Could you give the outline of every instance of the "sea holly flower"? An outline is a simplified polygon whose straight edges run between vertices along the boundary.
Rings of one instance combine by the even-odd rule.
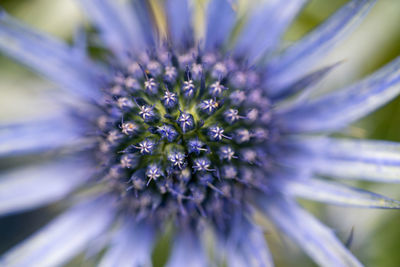
[[[400,143],[332,137],[331,133],[337,132],[383,105],[398,95],[400,90],[400,59],[395,60],[368,77],[350,86],[310,99],[304,97],[304,92],[310,92],[337,64],[310,71],[312,66],[355,28],[373,6],[374,0],[352,0],[309,34],[286,49],[280,47],[281,36],[307,1],[302,0],[268,1],[248,10],[245,19],[238,17],[235,0],[210,0],[206,6],[205,35],[198,39],[194,35],[194,4],[187,0],[145,1],[78,0],[112,55],[102,62],[91,59],[82,45],[71,46],[29,28],[3,12],[0,16],[0,50],[57,84],[76,101],[65,101],[65,111],[33,121],[3,125],[0,129],[0,158],[40,155],[35,162],[10,168],[0,173],[0,216],[21,212],[58,202],[63,204],[65,211],[46,226],[4,254],[0,260],[1,266],[60,266],[82,252],[99,256],[99,266],[150,266],[153,246],[168,224],[172,226],[173,244],[167,266],[210,266],[214,261],[232,266],[273,266],[272,260],[261,228],[254,220],[255,213],[265,216],[284,234],[291,238],[318,264],[324,266],[358,266],[362,265],[329,229],[296,203],[297,197],[334,204],[366,208],[400,208],[399,202],[377,194],[345,185],[341,180],[365,180],[377,182],[400,182]],[[204,236],[205,230],[214,237],[213,258],[207,257]],[[166,31],[161,30],[155,19],[166,19]],[[338,183],[323,177],[337,178]]]

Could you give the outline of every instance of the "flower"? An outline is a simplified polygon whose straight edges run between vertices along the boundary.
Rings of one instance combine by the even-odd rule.
[[[153,13],[156,2],[137,1],[81,0],[82,5],[112,55],[100,63],[89,57],[83,45],[70,46],[31,29],[2,12],[0,16],[0,50],[60,85],[73,98],[66,102],[64,111],[39,120],[0,126],[0,154],[1,158],[40,155],[35,163],[0,173],[0,216],[24,211],[59,201],[65,206],[65,211],[41,230],[4,254],[0,261],[3,266],[59,266],[83,251],[101,255],[99,266],[149,266],[151,252],[158,235],[172,222],[174,242],[168,266],[208,266],[213,262],[227,261],[228,266],[272,266],[272,262],[262,230],[253,220],[256,213],[267,217],[279,230],[299,244],[316,263],[325,266],[361,266],[360,262],[353,256],[330,230],[296,203],[296,197],[341,205],[370,208],[400,208],[400,202],[369,192],[325,179],[329,177],[345,180],[364,180],[380,182],[399,182],[399,143],[331,137],[331,133],[338,131],[393,99],[400,91],[400,61],[396,60],[360,82],[337,91],[310,98],[316,84],[338,64],[311,71],[311,65],[324,55],[357,25],[372,7],[374,1],[352,0],[319,27],[285,50],[278,50],[281,36],[306,1],[268,1],[248,10],[247,20],[238,17],[235,1],[209,0],[206,11],[205,37],[195,38],[193,24],[193,6],[187,0],[166,0],[163,8],[168,26],[166,37],[154,19],[160,13]],[[214,239],[214,259],[207,257],[204,235],[207,231]]]

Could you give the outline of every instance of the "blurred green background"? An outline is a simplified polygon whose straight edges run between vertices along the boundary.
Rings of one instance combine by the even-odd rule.
[[[357,30],[322,61],[321,65],[340,60],[346,61],[320,84],[321,90],[333,90],[350,83],[372,72],[394,58],[400,55],[400,0],[379,0],[366,19]],[[368,266],[396,267],[400,266],[400,212],[388,210],[370,210],[352,209],[322,205],[309,202],[303,202],[312,212],[334,229],[339,237],[345,242],[353,227],[354,231],[354,240],[350,249]],[[41,79],[16,63],[0,55],[0,121],[12,121],[44,113],[58,107],[50,98],[44,98],[39,96],[54,89],[55,86]],[[0,0],[0,6],[13,15],[34,27],[70,42],[76,29],[85,19],[73,0]],[[346,134],[355,137],[400,141],[400,99],[396,99],[392,102],[346,130]],[[341,0],[328,1],[324,0],[311,0],[284,37],[288,45],[305,34],[347,1]],[[42,225],[51,215],[42,211],[0,219],[0,229],[7,234],[0,238],[0,253]],[[266,235],[278,266],[313,266],[310,260],[305,257],[298,248],[272,231]],[[400,185],[379,185],[371,183],[358,183],[357,186],[361,186],[370,190],[400,200]],[[166,237],[158,245],[153,257],[157,266],[162,264],[165,260],[170,240]],[[88,266],[81,257],[72,262],[71,266]]]

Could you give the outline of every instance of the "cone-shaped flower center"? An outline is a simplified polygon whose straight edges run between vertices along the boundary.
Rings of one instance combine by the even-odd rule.
[[[154,54],[134,62],[126,70],[118,69],[113,81],[104,91],[103,105],[106,113],[97,120],[102,133],[99,143],[98,157],[102,164],[106,179],[133,212],[142,216],[167,216],[174,214],[182,218],[196,219],[200,215],[216,220],[231,209],[240,204],[247,189],[259,186],[257,176],[262,176],[266,165],[270,164],[267,154],[260,145],[269,141],[271,115],[269,101],[258,86],[260,78],[256,72],[231,59],[225,59],[211,53],[202,55],[193,49],[185,53],[177,54],[161,49]]]

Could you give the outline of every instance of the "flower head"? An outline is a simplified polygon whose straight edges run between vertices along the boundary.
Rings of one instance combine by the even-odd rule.
[[[138,1],[82,0],[80,2],[97,29],[105,45],[112,53],[112,59],[99,66],[83,51],[32,31],[4,13],[0,14],[0,49],[63,87],[67,92],[82,100],[67,106],[68,111],[50,120],[3,126],[0,135],[0,157],[41,153],[49,162],[4,173],[0,183],[1,198],[0,215],[16,212],[63,200],[71,207],[42,230],[5,254],[0,260],[7,266],[53,266],[67,262],[70,258],[101,240],[95,253],[106,250],[100,261],[100,266],[147,266],[151,264],[150,257],[156,238],[171,221],[174,226],[174,244],[168,266],[186,266],[189,261],[195,266],[209,266],[211,260],[206,257],[203,234],[208,228],[216,240],[217,261],[225,257],[229,266],[271,266],[272,262],[261,228],[253,221],[256,212],[268,217],[279,229],[294,240],[319,264],[329,266],[360,266],[359,262],[339,241],[332,232],[295,203],[295,196],[329,203],[361,207],[400,208],[399,202],[365,191],[329,181],[321,177],[328,176],[341,179],[362,179],[383,182],[399,182],[397,143],[329,137],[330,133],[340,130],[398,95],[400,88],[399,60],[395,61],[364,80],[341,90],[311,99],[304,95],[337,64],[310,72],[312,64],[338,42],[370,9],[374,1],[352,0],[314,31],[282,52],[277,52],[282,34],[305,3],[301,0],[285,2],[269,1],[251,9],[236,38],[231,38],[239,20],[235,1],[212,0],[207,4],[205,37],[196,40],[193,28],[193,5],[187,0],[166,0],[163,10],[167,18],[168,36],[156,35],[161,32],[154,20],[156,2]],[[52,160],[43,151],[58,152]]]

